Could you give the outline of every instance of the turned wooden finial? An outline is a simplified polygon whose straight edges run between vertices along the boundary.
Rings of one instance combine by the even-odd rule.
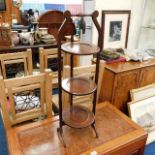
[[[92,17],[93,15],[96,19],[98,17],[99,13],[96,9],[92,14]]]

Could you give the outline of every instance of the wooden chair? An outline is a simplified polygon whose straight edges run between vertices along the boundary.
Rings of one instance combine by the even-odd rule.
[[[58,51],[57,48],[53,48],[49,49],[40,48],[39,51],[40,67],[40,72],[42,73],[48,68],[49,70],[49,60],[56,59],[58,58],[58,53],[57,55]],[[58,72],[53,70],[51,69],[53,68],[50,68],[52,71],[53,78],[52,83],[52,87],[54,88],[58,88]],[[70,59],[69,55],[70,56],[71,55],[63,53],[62,56],[63,66],[68,64]],[[56,94],[57,95],[53,95],[54,101],[52,102],[55,102],[55,100],[58,101],[58,95]],[[54,109],[57,114],[57,108],[54,108]],[[56,66],[59,64],[55,64]]]
[[[5,127],[9,129],[12,125],[36,118],[40,116],[45,116],[46,114],[48,118],[52,116],[52,97],[51,93],[52,89],[52,85],[48,84],[52,82],[52,73],[50,72],[44,72],[46,73],[41,73],[37,75],[31,75],[23,77],[17,78],[8,79],[4,79],[0,76],[0,93],[1,111]],[[19,107],[17,111],[17,106],[21,107],[20,111],[19,112]],[[27,109],[23,111],[23,107],[26,107]],[[7,92],[6,94],[6,90],[7,88]]]
[[[39,50],[40,66],[40,72],[43,73],[48,67],[49,69],[49,60],[55,59],[56,62],[57,60],[56,61],[57,57],[57,48],[53,48],[49,49],[40,48]],[[57,69],[54,69],[54,71],[51,67],[50,69],[51,69],[53,74],[53,78],[52,82],[53,88],[57,88],[58,86],[58,74]],[[56,65],[55,63],[56,67],[58,66],[57,62]],[[63,55],[62,56],[63,58]]]
[[[94,79],[95,75],[96,65],[94,64],[92,65],[76,67],[73,70],[74,76],[76,77],[80,76],[80,77],[82,76],[86,78],[88,78],[92,80],[96,80]],[[88,96],[84,95],[86,96],[74,96],[73,99],[73,104],[81,104],[90,108],[92,108],[92,104],[93,96],[91,95],[86,95]],[[104,71],[104,67],[105,63],[103,60],[100,60],[100,69],[98,82],[97,101],[98,104],[101,87],[102,79]],[[63,100],[63,108],[67,107],[68,105],[69,107],[68,103],[70,103],[69,100],[69,96],[67,92],[66,94],[63,90],[62,94]],[[65,78],[69,77],[70,71],[70,67],[68,66],[64,66],[63,73],[63,78]],[[53,97],[53,104],[57,107],[55,108],[59,109],[58,100],[58,98],[55,94]]]
[[[6,71],[7,73],[6,65],[16,64],[20,64],[23,63],[24,65],[23,64],[24,68],[24,74],[27,75],[31,75],[32,73],[32,53],[31,49],[26,50],[28,51],[20,52],[12,53],[0,54],[1,71],[1,74],[5,80],[7,78],[7,74]]]
[[[58,51],[57,48],[52,48],[48,49],[40,48],[39,51],[40,67],[40,71],[42,74],[45,70],[45,69],[49,68],[49,62],[50,58],[52,62],[52,59],[57,59],[58,57],[58,53],[57,55]],[[57,88],[58,86],[58,73],[56,69],[53,70],[52,67],[51,69],[53,73],[53,81],[52,79],[53,88]],[[70,60],[70,55],[65,53],[63,53],[62,56],[63,66],[66,65],[68,65]],[[76,57],[74,59],[75,62],[74,66],[78,66],[78,61]],[[58,66],[57,62],[55,65]]]

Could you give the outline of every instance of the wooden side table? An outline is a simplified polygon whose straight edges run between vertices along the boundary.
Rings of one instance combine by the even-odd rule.
[[[107,101],[111,102],[111,103],[119,109],[127,114],[127,102],[131,101],[130,100],[130,90],[133,89],[145,86],[149,84],[151,84],[155,82],[155,59],[151,59],[143,62],[132,62],[134,61],[126,62],[121,62],[110,64],[106,64],[105,67],[100,94],[99,100],[100,102]]]
[[[91,128],[85,128],[78,130],[77,128],[76,130],[66,126],[64,128],[65,139],[68,147],[64,148],[58,136],[57,132],[57,128],[59,125],[58,117],[50,118],[52,119],[47,119],[41,122],[37,122],[26,125],[20,126],[7,131],[8,142],[9,150],[10,155],[32,154],[61,155],[90,155],[91,152],[96,151],[98,154],[103,155],[143,155],[143,153],[147,137],[147,133],[143,129],[137,125],[129,118],[122,113],[109,103],[105,102],[103,103],[97,104],[96,113],[96,124],[99,135],[99,138],[95,138],[95,133],[93,136]]]

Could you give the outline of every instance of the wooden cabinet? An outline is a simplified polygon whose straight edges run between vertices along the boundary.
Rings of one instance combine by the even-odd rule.
[[[21,19],[20,18],[20,12],[19,8],[14,7],[12,3],[12,0],[6,0],[6,11],[2,12],[0,12],[0,23],[7,22],[7,23],[11,23],[12,18],[12,14],[14,14],[16,17],[19,23]]]
[[[148,85],[155,82],[155,59],[154,59],[143,62],[119,62],[121,63],[108,64],[105,66],[105,70],[102,83],[99,101],[109,101],[119,109],[124,112],[127,113],[127,102],[131,101],[130,100],[130,90],[136,88]]]
[[[138,81],[139,71],[137,71],[133,70],[135,71],[131,71],[123,73],[122,73],[118,76],[116,76],[116,81],[115,85],[113,89],[114,90],[112,96],[112,103],[118,108],[122,110],[124,109],[124,104],[121,103],[124,103],[130,99],[129,96],[130,96],[129,94],[129,90],[134,88],[138,87],[137,83]]]
[[[141,75],[140,78],[139,82],[140,81],[139,83],[139,87],[146,86],[147,85],[155,82],[155,66],[150,66],[145,68],[144,67],[141,71]]]

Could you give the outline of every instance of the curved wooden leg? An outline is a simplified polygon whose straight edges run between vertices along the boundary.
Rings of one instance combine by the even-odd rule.
[[[57,128],[57,133],[58,131],[59,136],[61,139],[64,147],[66,147],[66,144],[64,138],[62,127],[61,128]]]
[[[97,138],[99,137],[96,129],[95,122],[90,126],[93,128],[93,129],[96,135],[96,139]]]

